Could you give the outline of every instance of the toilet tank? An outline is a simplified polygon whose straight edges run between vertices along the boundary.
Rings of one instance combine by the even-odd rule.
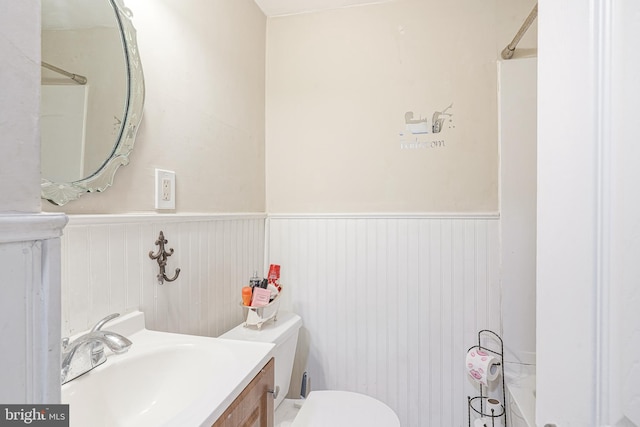
[[[275,384],[279,391],[274,403],[276,409],[288,393],[297,343],[299,330],[302,324],[302,318],[296,314],[289,312],[279,312],[275,321],[269,321],[261,326],[261,330],[254,326],[245,327],[243,323],[237,326],[219,337],[225,339],[252,341],[274,343],[275,347],[273,352],[275,360]]]

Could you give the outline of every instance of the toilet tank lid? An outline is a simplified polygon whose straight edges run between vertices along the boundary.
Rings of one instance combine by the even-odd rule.
[[[271,320],[263,324],[260,329],[254,326],[245,327],[243,323],[237,326],[218,338],[251,341],[264,342],[278,344],[282,342],[295,333],[297,333],[302,324],[302,318],[294,313],[284,311],[280,311],[277,316],[277,320]]]

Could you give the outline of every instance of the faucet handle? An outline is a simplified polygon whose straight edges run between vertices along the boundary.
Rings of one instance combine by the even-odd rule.
[[[92,328],[90,332],[94,332],[100,330],[106,323],[120,315],[119,313],[114,313],[109,315],[97,322],[95,326]]]
[[[69,343],[69,337],[66,337],[62,339],[62,348],[64,351],[67,347]]]

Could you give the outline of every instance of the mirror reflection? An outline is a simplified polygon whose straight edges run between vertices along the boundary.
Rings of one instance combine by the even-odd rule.
[[[142,73],[135,43],[135,31],[130,21],[131,14],[121,0],[42,0],[42,66],[41,119],[41,161],[43,197],[60,206],[88,191],[102,191],[111,185],[113,175],[118,167],[127,163],[141,114],[143,99]]]

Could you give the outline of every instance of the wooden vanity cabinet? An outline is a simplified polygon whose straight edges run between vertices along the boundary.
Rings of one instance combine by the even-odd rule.
[[[263,368],[211,427],[274,427],[274,397],[271,391],[275,389],[274,382],[274,359],[272,358]]]

